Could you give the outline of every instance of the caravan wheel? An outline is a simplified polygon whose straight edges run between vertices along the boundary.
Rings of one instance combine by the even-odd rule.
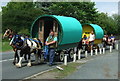
[[[61,51],[59,55],[59,59],[60,61],[64,61],[64,51]]]

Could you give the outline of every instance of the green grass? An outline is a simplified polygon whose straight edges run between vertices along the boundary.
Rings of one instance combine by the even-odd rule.
[[[52,69],[49,71],[43,73],[36,76],[34,76],[28,79],[24,80],[25,81],[31,80],[30,81],[34,79],[63,79],[67,76],[77,71],[79,71],[77,70],[81,68],[78,66],[80,66],[85,63],[75,62],[70,62],[70,64],[69,62],[67,66],[66,64],[66,66],[62,64],[62,65],[59,66],[61,67],[65,70],[60,70],[56,68]]]
[[[12,50],[12,48],[9,44],[9,42],[0,42],[0,45],[2,45],[2,51],[0,48],[0,52],[3,52]]]
[[[77,67],[81,65],[80,63],[69,63],[67,64],[69,65],[65,66],[66,65],[60,66],[65,69],[63,71],[56,69],[55,69],[49,72],[54,72],[58,75],[54,78],[59,79],[61,79],[71,74],[77,70]]]

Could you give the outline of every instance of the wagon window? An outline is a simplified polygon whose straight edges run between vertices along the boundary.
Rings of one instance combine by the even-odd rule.
[[[42,22],[40,22],[40,31],[42,31]]]

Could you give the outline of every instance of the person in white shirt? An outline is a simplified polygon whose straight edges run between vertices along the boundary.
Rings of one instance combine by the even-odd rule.
[[[92,30],[90,34],[90,35],[88,39],[89,39],[89,43],[91,46],[91,51],[92,49],[94,44],[95,36],[94,32]]]

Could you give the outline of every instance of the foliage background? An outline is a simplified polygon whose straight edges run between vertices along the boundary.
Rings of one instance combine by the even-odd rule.
[[[2,7],[2,31],[3,29],[2,33],[5,32],[5,29],[9,28],[15,31],[20,34],[22,34],[22,33],[30,35],[30,30],[32,22],[38,17],[38,16],[47,14],[50,15],[60,15],[73,17],[77,19],[82,23],[80,24],[86,23],[90,23],[97,24],[101,26],[105,32],[105,34],[111,34],[111,33],[115,35],[119,35],[120,29],[120,23],[118,23],[120,20],[120,16],[118,14],[114,14],[111,16],[110,16],[106,13],[100,13],[95,7],[96,4],[93,2],[60,2],[27,2],[14,2],[10,1],[6,6]]]

